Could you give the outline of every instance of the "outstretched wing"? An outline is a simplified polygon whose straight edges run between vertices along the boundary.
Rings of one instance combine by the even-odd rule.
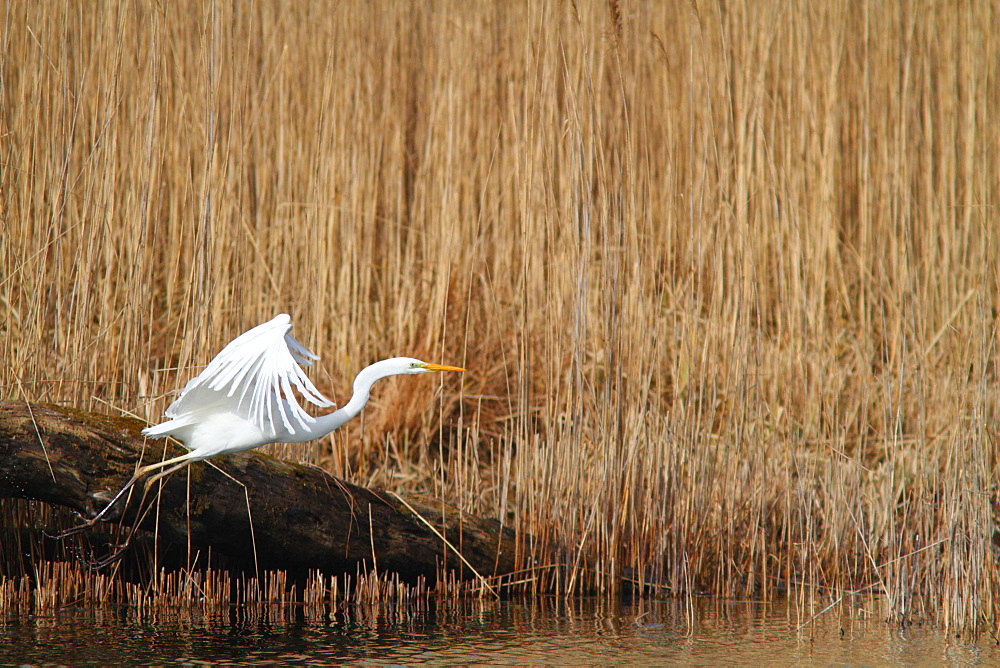
[[[319,358],[307,349],[289,333],[292,327],[288,314],[281,314],[270,321],[249,330],[232,341],[216,356],[202,373],[187,383],[177,399],[166,410],[165,415],[175,420],[185,420],[205,411],[234,413],[253,423],[264,434],[278,434],[278,420],[291,435],[315,420],[302,409],[293,392],[294,386],[308,402],[320,407],[335,406],[317,390],[299,365],[308,365]]]

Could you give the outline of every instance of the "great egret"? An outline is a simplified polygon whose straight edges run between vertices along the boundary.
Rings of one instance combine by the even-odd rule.
[[[165,413],[170,420],[141,430],[144,435],[155,438],[174,437],[190,451],[183,455],[139,468],[125,486],[98,515],[69,534],[95,524],[141,477],[159,469],[164,469],[147,481],[146,490],[155,481],[190,463],[223,454],[245,451],[270,443],[293,443],[309,441],[330,433],[356,416],[367,403],[373,383],[388,376],[443,371],[464,372],[463,368],[430,363],[407,357],[397,357],[377,362],[363,369],[354,380],[352,398],[343,408],[315,418],[304,411],[293,393],[293,385],[308,402],[321,408],[336,406],[319,392],[300,367],[319,359],[289,333],[292,327],[288,314],[281,314],[270,321],[252,328],[229,343],[198,376],[189,381]]]

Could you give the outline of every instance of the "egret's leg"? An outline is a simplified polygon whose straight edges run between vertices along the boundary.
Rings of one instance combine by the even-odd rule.
[[[55,536],[60,539],[79,533],[91,527],[102,519],[112,506],[144,476],[155,470],[182,462],[187,463],[191,458],[192,453],[188,452],[183,455],[139,468],[128,482],[98,514],[84,523]],[[176,470],[179,466],[169,469],[168,473]],[[158,475],[154,479],[162,477]]]
[[[60,540],[88,529],[101,520],[108,511],[125,493],[131,489],[141,476],[137,472],[101,511],[92,518],[86,520],[82,523],[61,533],[53,537]]]
[[[178,463],[173,466],[154,475],[147,480],[144,484],[145,492],[148,492],[151,487],[156,481],[168,476],[183,467],[188,465],[192,459],[185,457],[185,460]]]
[[[145,466],[138,469],[131,479],[103,510],[97,515],[86,523],[85,527],[92,525],[101,519],[105,514],[118,500],[122,495],[144,476],[156,470],[181,462],[185,463],[190,459],[191,453],[186,453],[180,456]],[[171,472],[180,466],[179,465],[167,471]],[[154,479],[160,477],[158,474]]]
[[[95,564],[96,568],[104,568],[122,557],[130,545],[132,539],[139,526],[144,522],[154,504],[145,505],[152,485],[158,480],[165,477],[190,464],[192,460],[187,457],[186,459],[154,475],[144,483],[142,496],[139,502],[139,511],[136,518],[129,530],[124,542],[116,546],[115,550],[109,555]]]
[[[193,459],[193,452],[188,452],[183,455],[159,462],[142,467],[137,471],[134,477],[139,478],[155,470],[183,462],[187,462]],[[177,466],[170,470],[175,470],[181,467]],[[157,475],[154,479],[161,477],[161,475]]]

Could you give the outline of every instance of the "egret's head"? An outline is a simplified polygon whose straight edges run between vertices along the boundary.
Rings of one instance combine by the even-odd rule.
[[[449,371],[464,372],[464,368],[423,362],[417,359],[406,357],[397,357],[374,363],[362,370],[354,380],[354,390],[355,398],[362,397],[362,402],[367,400],[369,391],[373,384],[382,378],[397,375],[404,375],[417,374],[438,371]]]
[[[411,358],[398,358],[403,366],[401,373],[414,374],[432,372],[464,372],[466,369],[458,367],[425,362]]]

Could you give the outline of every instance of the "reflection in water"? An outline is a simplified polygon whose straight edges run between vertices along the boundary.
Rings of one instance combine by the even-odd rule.
[[[703,602],[690,611],[680,602],[640,602],[632,604],[544,599],[527,603],[504,601],[466,601],[419,611],[396,606],[350,607],[329,615],[307,615],[302,607],[232,609],[227,614],[200,615],[189,611],[134,614],[123,611],[68,611],[49,617],[28,617],[0,621],[0,663],[150,663],[154,662],[295,663],[623,663],[849,663],[871,664],[932,662],[998,663],[1000,656],[996,643],[987,637],[974,642],[915,625],[902,630],[879,621],[877,603],[835,607],[798,632],[808,614],[786,604]]]

